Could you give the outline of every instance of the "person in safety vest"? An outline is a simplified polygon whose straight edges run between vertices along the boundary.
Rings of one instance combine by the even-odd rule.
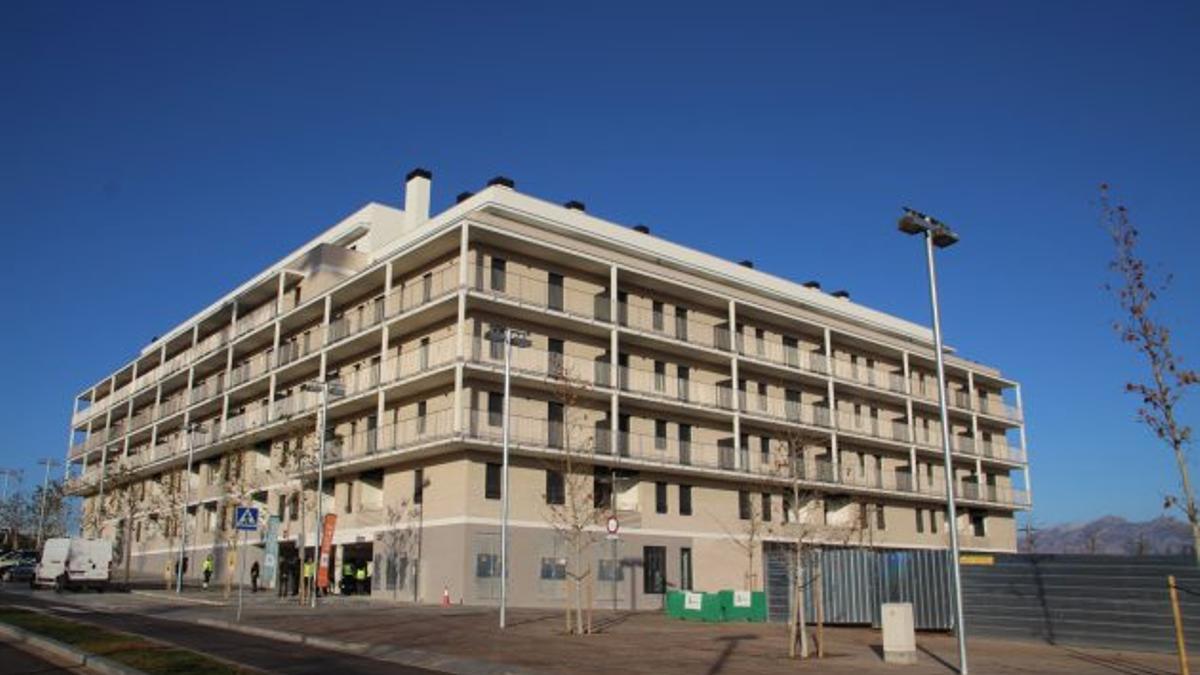
[[[343,561],[340,589],[343,594],[348,595],[353,593],[354,587],[354,567],[352,563],[348,561]]]
[[[311,558],[306,558],[303,567],[303,574],[302,578],[303,588],[303,594],[306,598],[313,591],[315,586],[314,569],[314,565]]]
[[[362,594],[366,594],[367,573],[366,564],[361,564],[355,572],[356,593]]]
[[[203,588],[207,589],[209,585],[214,569],[212,557],[210,553],[206,558],[203,563],[202,569],[203,573]]]

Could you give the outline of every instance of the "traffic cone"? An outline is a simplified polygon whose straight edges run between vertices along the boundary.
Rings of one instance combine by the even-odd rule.
[[[441,606],[444,608],[450,607],[451,601],[449,592],[448,587],[444,586],[441,602]]]

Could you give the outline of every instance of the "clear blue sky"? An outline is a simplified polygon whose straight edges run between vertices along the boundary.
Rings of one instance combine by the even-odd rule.
[[[151,339],[368,200],[399,202],[403,173],[417,164],[434,170],[435,210],[497,173],[510,174],[524,191],[554,200],[581,199],[593,213],[624,223],[644,222],[668,238],[798,280],[815,278],[870,305],[926,324],[928,314],[920,250],[893,225],[902,203],[935,213],[960,229],[964,243],[941,256],[946,338],[964,354],[994,364],[1024,383],[1038,521],[1053,522],[1110,514],[1152,518],[1177,480],[1168,453],[1132,421],[1135,402],[1120,390],[1135,364],[1108,327],[1116,308],[1102,290],[1109,248],[1093,207],[1098,182],[1113,182],[1145,231],[1146,255],[1177,274],[1168,302],[1180,349],[1200,365],[1197,199],[1200,177],[1200,6],[1195,3],[719,3],[709,10],[697,4],[543,3],[90,3],[6,2],[0,27],[0,225],[4,233],[3,298],[0,465],[34,470],[35,457],[63,457],[72,395],[122,363]]]

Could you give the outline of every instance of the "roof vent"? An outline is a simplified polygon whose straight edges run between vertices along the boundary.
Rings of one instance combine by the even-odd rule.
[[[804,287],[816,290],[821,290],[821,283],[815,280],[811,280],[803,283]]]
[[[745,260],[739,261],[739,265],[750,269],[754,269],[754,264],[752,260]]]
[[[459,204],[465,201],[474,195],[474,193],[470,191],[463,191],[457,195],[456,200],[456,204]]]
[[[841,299],[846,300],[850,300],[850,293],[845,290],[839,290],[831,293],[832,296]]]
[[[500,186],[512,189],[516,186],[513,180],[504,176],[496,176],[487,182],[487,186]]]
[[[640,224],[636,224],[632,229],[640,233],[645,234],[650,234],[650,227]]]
[[[571,200],[564,203],[564,207],[568,209],[580,211],[586,211],[585,204],[582,202],[575,200]]]

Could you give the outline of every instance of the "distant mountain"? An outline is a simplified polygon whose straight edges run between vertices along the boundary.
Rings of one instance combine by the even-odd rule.
[[[1141,555],[1173,555],[1190,553],[1193,545],[1190,529],[1187,524],[1179,520],[1164,516],[1144,522],[1132,522],[1116,516],[1106,516],[1089,522],[1063,524],[1039,528],[1035,526],[1031,540],[1028,530],[1023,528],[1019,534],[1019,551],[1024,552],[1088,554]]]

